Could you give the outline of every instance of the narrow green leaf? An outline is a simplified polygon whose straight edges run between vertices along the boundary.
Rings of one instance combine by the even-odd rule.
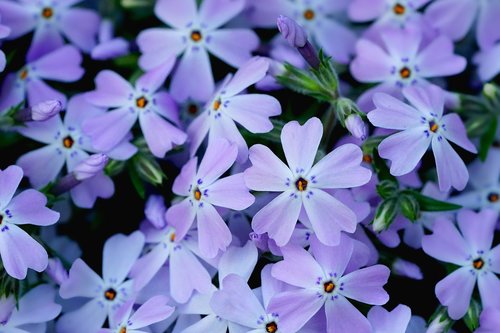
[[[486,158],[489,150],[495,140],[498,123],[497,117],[495,114],[491,119],[487,130],[480,138],[479,150],[478,154],[480,159],[484,162]]]
[[[407,190],[400,192],[402,193],[409,194],[413,196],[417,201],[420,206],[420,210],[429,212],[444,211],[451,211],[459,209],[463,207],[459,205],[438,200],[432,198],[421,194],[421,193],[411,190]]]

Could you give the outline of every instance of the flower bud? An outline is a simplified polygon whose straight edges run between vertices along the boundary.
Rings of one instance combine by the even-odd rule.
[[[307,36],[305,31],[297,22],[292,19],[282,15],[280,15],[277,20],[278,30],[291,46],[297,48],[304,47],[307,42]]]
[[[14,295],[11,294],[11,295],[7,297],[6,298],[4,294],[0,299],[0,325],[5,325],[8,321],[16,305],[16,301]]]
[[[398,198],[392,198],[382,202],[377,208],[372,226],[373,230],[376,232],[380,232],[388,229],[394,220],[398,212]]]
[[[166,209],[163,198],[158,195],[151,195],[148,199],[146,203],[145,210],[145,214],[148,221],[155,227],[159,229],[163,228],[166,223],[164,217]]]
[[[423,275],[418,265],[400,258],[398,258],[393,262],[392,267],[392,271],[394,274],[406,277],[417,280],[421,280],[423,279]]]
[[[156,159],[151,156],[147,154],[138,154],[133,158],[134,167],[136,171],[140,178],[154,185],[162,184],[164,175],[159,164]]]
[[[420,206],[418,202],[415,197],[414,197],[410,195],[404,194],[400,196],[400,203],[401,211],[404,216],[411,221],[415,221],[419,218],[420,214]]]
[[[395,181],[389,180],[382,180],[376,186],[377,193],[379,194],[381,198],[386,199],[388,199],[395,196],[398,190],[399,190],[398,185]]]
[[[368,134],[368,128],[365,122],[363,122],[363,121],[359,115],[355,114],[350,114],[347,118],[345,122],[346,127],[349,132],[350,132],[352,136],[361,140],[365,140],[367,138]]]
[[[107,155],[101,153],[95,154],[90,156],[85,160],[76,166],[73,173],[77,181],[83,181],[92,177],[103,171],[109,159]]]
[[[448,332],[451,327],[453,326],[454,322],[448,315],[447,313],[447,309],[446,307],[442,307],[440,306],[436,311],[431,318],[432,320],[430,324],[428,326],[426,333],[441,333]]]
[[[63,106],[61,102],[57,100],[48,100],[34,105],[31,109],[31,116],[33,121],[44,121],[56,115],[62,110]]]
[[[56,284],[60,285],[65,281],[68,279],[68,273],[58,258],[50,258],[48,261],[48,265],[46,271],[46,272],[49,276]]]

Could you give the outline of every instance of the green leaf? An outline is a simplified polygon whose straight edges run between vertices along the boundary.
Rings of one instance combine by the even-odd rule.
[[[135,170],[136,169],[132,166],[134,165],[129,164],[128,170],[133,185],[137,193],[141,199],[145,199],[145,187],[141,179]]]
[[[474,299],[472,299],[470,305],[466,314],[463,318],[464,322],[471,332],[476,330],[479,326],[479,317],[482,309],[481,308],[480,304]]]
[[[421,193],[411,190],[407,190],[400,192],[402,193],[409,194],[413,196],[417,201],[420,206],[420,210],[429,212],[446,211],[451,211],[459,209],[463,207],[459,205],[438,200],[432,198],[421,194]]]
[[[495,114],[490,120],[488,127],[486,131],[480,138],[479,150],[478,154],[480,159],[484,162],[486,158],[490,147],[491,147],[495,140],[498,123],[497,117]]]

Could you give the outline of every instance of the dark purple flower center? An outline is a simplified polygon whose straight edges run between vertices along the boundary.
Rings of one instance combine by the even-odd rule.
[[[472,264],[473,264],[473,266],[476,270],[480,270],[484,265],[484,261],[480,258],[478,258],[474,260]]]
[[[48,19],[50,19],[53,15],[54,13],[52,8],[48,7],[44,7],[41,14],[43,18]]]
[[[200,192],[199,188],[196,188],[194,191],[194,197],[198,202],[201,199],[202,195],[201,190]]]
[[[332,281],[328,281],[323,284],[324,290],[327,293],[331,293],[333,292],[335,288],[335,284]]]
[[[266,332],[270,333],[274,333],[277,332],[278,328],[277,324],[273,321],[274,322],[267,323],[266,326]]]
[[[68,135],[64,138],[63,139],[63,146],[68,149],[72,147],[74,143],[74,141],[72,137]]]
[[[311,21],[309,20],[313,20],[315,16],[315,12],[311,9],[308,9],[304,11],[303,15],[305,19]]]
[[[298,190],[301,191],[301,192],[306,190],[307,189],[308,181],[301,177],[296,181],[295,185]]]
[[[436,133],[439,127],[439,125],[434,121],[430,121],[429,124],[429,130],[434,133]]]
[[[411,75],[411,70],[409,68],[405,66],[406,67],[401,68],[400,72],[400,76],[404,79],[406,79],[410,77]]]
[[[117,293],[113,288],[109,288],[104,292],[104,296],[107,300],[112,301],[116,298]]]
[[[492,193],[489,193],[487,197],[488,201],[494,203],[499,201],[500,197],[499,193],[494,192],[490,192]]]
[[[198,30],[193,30],[191,33],[191,38],[194,42],[198,42],[201,41],[202,37],[202,35],[200,31]]]
[[[144,96],[142,96],[136,99],[136,106],[139,108],[145,108],[149,102]]]
[[[397,15],[402,15],[404,14],[406,10],[405,6],[399,3],[396,3],[393,7],[393,12]]]

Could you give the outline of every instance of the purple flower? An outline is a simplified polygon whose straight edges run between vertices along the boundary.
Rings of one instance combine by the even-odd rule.
[[[47,253],[44,248],[22,229],[18,225],[30,224],[41,226],[45,226],[53,224],[57,222],[60,214],[46,207],[47,199],[42,193],[32,189],[25,190],[16,196],[14,196],[23,176],[23,170],[17,166],[10,166],[4,170],[0,170],[0,252],[3,266],[8,274],[17,279],[25,279],[28,267],[41,273],[47,267],[48,261]]]
[[[269,306],[269,311],[278,313],[281,332],[296,332],[315,314],[324,307],[327,323],[327,332],[346,333],[371,332],[369,321],[346,299],[349,298],[366,304],[379,305],[385,304],[390,298],[382,286],[387,282],[390,272],[386,266],[378,265],[363,268],[355,267],[349,272],[346,268],[353,255],[353,241],[343,233],[340,242],[336,247],[329,247],[317,242],[312,242],[311,247],[314,257],[304,249],[297,247],[286,247],[282,248],[284,260],[275,264],[272,269],[272,276],[288,284],[298,287],[298,289],[283,292],[272,299]]]
[[[204,0],[198,10],[195,0],[184,0],[181,5],[178,0],[161,0],[156,2],[155,15],[173,29],[159,28],[148,29],[139,34],[137,41],[142,53],[139,63],[143,69],[150,70],[182,54],[179,65],[172,79],[171,92],[178,100],[184,100],[191,97],[197,100],[207,100],[214,91],[214,80],[207,50],[208,51],[233,67],[239,67],[251,57],[251,52],[256,49],[259,44],[259,38],[252,30],[240,28],[221,29],[222,26],[242,11],[245,5],[245,0]]]
[[[437,284],[435,290],[437,298],[443,305],[448,307],[448,313],[451,318],[457,320],[465,315],[469,306],[471,296],[477,281],[483,307],[500,307],[500,281],[495,274],[500,273],[500,246],[496,246],[492,249],[493,236],[498,214],[491,210],[484,210],[478,213],[468,210],[462,210],[457,214],[458,230],[449,219],[443,219],[436,221],[432,235],[425,235],[422,242],[423,250],[429,255],[439,260],[455,264],[461,266]]]
[[[379,306],[372,307],[368,313],[367,317],[372,327],[372,333],[405,333],[409,324],[411,317],[411,310],[407,305],[400,304],[391,311],[390,312]]]
[[[70,270],[68,279],[63,282],[59,291],[60,296],[65,299],[80,297],[90,299],[82,306],[73,311],[65,313],[57,322],[57,331],[81,333],[90,332],[97,332],[108,317],[111,328],[116,326],[115,318],[117,312],[123,304],[134,297],[134,280],[126,280],[130,270],[142,251],[144,244],[144,235],[138,231],[128,236],[117,234],[108,239],[104,245],[102,270],[103,278],[99,277],[82,259],[77,259],[73,264]]]
[[[248,190],[243,179],[243,172],[219,179],[235,162],[237,154],[237,148],[235,144],[230,144],[227,140],[219,139],[209,145],[198,168],[197,165],[197,158],[193,158],[183,167],[179,176],[175,179],[172,190],[175,194],[185,197],[181,202],[174,205],[167,210],[166,219],[176,230],[178,237],[183,238],[196,220],[197,224],[200,252],[209,259],[215,257],[219,250],[224,251],[231,241],[232,237],[231,233],[221,216],[214,206],[223,207],[235,210],[243,210],[250,206],[255,200]]]
[[[173,312],[174,308],[167,305],[168,298],[164,296],[154,296],[143,304],[132,314],[132,309],[134,304],[134,300],[131,300],[125,303],[116,313],[113,321],[117,324],[111,329],[103,329],[99,330],[99,333],[126,332],[135,333],[144,332],[138,329],[144,328],[150,325],[164,320],[170,316]]]
[[[53,287],[46,284],[41,284],[28,291],[25,295],[21,297],[17,306],[13,311],[7,323],[1,325],[2,332],[47,332],[47,322],[51,321],[57,317],[61,311],[61,306],[54,302],[56,291]]]
[[[393,263],[391,269],[393,273],[397,275],[407,277],[416,280],[421,280],[423,279],[423,275],[421,271],[419,266],[412,262],[404,260],[400,258],[397,258]]]
[[[260,27],[275,27],[276,19],[280,14],[286,16],[296,21],[299,25],[303,27],[310,37],[313,43],[322,49],[336,61],[345,64],[349,62],[351,56],[354,52],[354,47],[356,40],[356,34],[333,18],[344,15],[348,5],[347,1],[338,2],[329,0],[320,0],[316,1],[302,0],[298,1],[290,0],[281,0],[272,2],[265,0],[252,0],[249,4],[248,16],[251,23]]]
[[[497,61],[500,57],[500,43],[497,43],[488,48],[482,49],[474,56],[473,60],[474,64],[478,67],[477,69],[480,79],[484,82],[494,79],[494,77],[500,73],[500,62]]]
[[[80,66],[82,61],[82,57],[79,51],[75,47],[67,45],[60,48],[34,61],[29,62],[22,68],[18,72],[9,74],[4,80],[0,97],[0,113],[5,111],[9,108],[18,104],[27,98],[28,106],[33,106],[39,103],[49,100],[59,100],[65,107],[67,99],[65,95],[46,84],[44,80],[64,82],[73,82],[78,80],[84,75],[84,69]]]
[[[293,20],[285,16],[279,15],[277,22],[277,26],[279,30],[282,35],[287,41],[289,45],[295,48],[300,48],[305,46],[307,42],[307,35],[303,28],[299,25]]]
[[[481,312],[480,319],[480,327],[473,333],[495,333],[500,326],[500,309],[496,308],[486,308]]]
[[[5,38],[8,37],[11,31],[10,28],[4,25],[0,24],[0,40]],[[0,51],[0,72],[1,72],[5,69],[6,63],[6,58],[4,53],[1,49]],[[1,20],[1,16],[0,18]]]
[[[428,24],[455,41],[463,39],[474,23],[477,22],[476,31],[476,38],[477,42],[481,48],[485,48],[494,44],[500,37],[500,30],[498,29],[498,18],[500,15],[500,3],[497,1],[456,0],[435,0],[427,8],[425,12],[425,17]]]
[[[368,39],[360,39],[356,45],[356,57],[350,65],[350,70],[355,79],[364,83],[381,83],[368,90],[357,99],[363,110],[368,111],[372,107],[371,98],[375,92],[386,92],[401,98],[401,87],[417,85],[428,85],[428,78],[447,76],[458,74],[466,68],[466,59],[453,53],[453,43],[445,36],[436,37],[428,44],[424,44],[420,29],[404,29],[385,28],[377,31],[384,45],[378,44]]]
[[[368,113],[368,118],[373,125],[383,128],[402,131],[385,138],[378,147],[380,156],[391,161],[390,173],[396,176],[400,176],[411,172],[417,165],[426,151],[431,145],[435,158],[440,190],[446,191],[453,187],[459,190],[463,189],[467,183],[469,176],[466,166],[460,157],[450,145],[448,140],[471,152],[476,153],[476,148],[467,137],[466,130],[458,114],[448,114],[443,116],[444,100],[444,93],[439,87],[431,85],[427,87],[408,87],[403,90],[403,95],[413,106],[408,105],[389,95],[381,93],[375,94],[373,99],[376,109]]]
[[[81,8],[72,8],[71,6],[83,0],[57,1],[46,0],[36,1],[21,1],[0,1],[0,11],[4,24],[11,28],[11,34],[8,39],[15,39],[35,30],[33,40],[30,48],[28,52],[28,59],[31,61],[64,45],[63,35],[75,45],[85,52],[89,52],[95,44],[95,37],[97,33],[100,19],[97,13],[92,10]],[[75,24],[75,22],[85,22],[85,25]]]
[[[129,43],[123,38],[119,37],[117,38],[113,37],[113,29],[112,22],[107,19],[104,20],[102,20],[99,30],[99,36],[98,34],[99,43],[92,49],[91,54],[92,59],[97,60],[105,60],[112,59],[129,54]]]
[[[348,208],[323,189],[348,188],[365,184],[370,180],[371,171],[361,166],[362,154],[360,148],[352,144],[347,144],[340,147],[331,152],[313,166],[314,161],[323,132],[323,126],[318,118],[311,118],[302,126],[296,121],[289,122],[283,128],[281,135],[281,140],[288,166],[283,163],[268,147],[259,144],[252,146],[250,150],[250,159],[253,165],[245,171],[245,182],[250,189],[258,191],[283,192],[253,216],[252,227],[257,234],[267,233],[280,246],[287,244],[292,234],[301,210],[304,209],[319,240],[325,244],[332,245],[338,244],[341,230],[353,233],[357,226],[356,215]]]
[[[236,121],[252,133],[265,133],[271,131],[274,126],[268,118],[281,114],[281,106],[278,100],[272,96],[260,94],[238,94],[245,89],[264,78],[269,67],[268,61],[260,57],[254,57],[241,67],[232,78],[229,76],[207,104],[204,110],[190,125],[187,130],[191,143],[189,147],[193,156],[207,135],[209,136],[209,143],[218,138],[224,138],[238,145],[238,161],[243,162],[247,159],[248,148],[246,143],[236,126]]]
[[[141,76],[137,81],[135,87],[116,73],[108,70],[100,72],[95,80],[97,90],[87,93],[87,100],[97,106],[111,108],[112,110],[104,114],[85,121],[83,125],[84,130],[91,138],[93,146],[97,149],[104,151],[111,149],[124,139],[138,119],[144,136],[151,152],[158,157],[162,157],[176,145],[184,144],[187,135],[169,122],[179,124],[177,106],[168,93],[159,90],[171,70],[173,63],[169,62]]]

